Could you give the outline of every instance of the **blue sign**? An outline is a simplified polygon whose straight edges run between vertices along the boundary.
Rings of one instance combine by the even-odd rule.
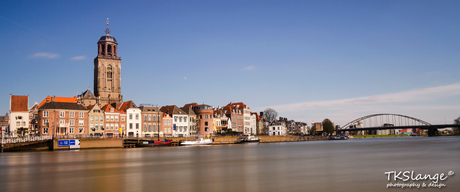
[[[75,145],[75,140],[70,140],[69,145]]]
[[[173,124],[173,130],[177,131],[175,130],[177,130],[176,125],[177,124]]]
[[[69,146],[69,142],[70,144],[69,140],[59,140],[58,142],[58,146]]]

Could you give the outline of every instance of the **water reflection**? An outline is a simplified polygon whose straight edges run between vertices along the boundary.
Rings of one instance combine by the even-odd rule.
[[[446,173],[450,170],[460,173],[460,154],[458,150],[460,146],[460,137],[438,137],[434,138],[394,138],[372,139],[352,139],[345,141],[325,141],[239,145],[229,145],[198,147],[182,147],[119,149],[41,152],[0,153],[0,191],[166,191],[386,191],[390,190],[397,191],[402,189],[385,189],[387,179],[383,172],[394,171],[414,170],[419,173]],[[460,191],[460,177],[453,176],[446,181],[447,187],[441,191]],[[439,191],[439,189],[424,189],[424,191]]]

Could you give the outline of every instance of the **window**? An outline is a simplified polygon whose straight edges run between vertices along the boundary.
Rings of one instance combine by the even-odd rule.
[[[94,120],[94,116],[90,116],[90,121],[93,121]],[[71,113],[72,115],[72,112]]]
[[[111,124],[110,126],[110,130],[114,130],[114,124]]]
[[[65,117],[65,112],[63,111],[60,112],[60,117]]]
[[[110,108],[110,112],[114,112],[114,108]]]
[[[208,126],[208,122],[206,120],[205,125],[206,126]]]
[[[70,112],[70,118],[74,118],[74,116],[75,112]]]
[[[148,116],[148,121],[151,121],[151,115]]]
[[[157,120],[156,119],[156,115],[153,115],[153,121]]]
[[[129,129],[133,129],[133,124],[131,122],[129,125]]]
[[[139,129],[139,123],[136,123],[136,129]]]
[[[90,129],[91,131],[94,127],[94,124],[90,124]],[[98,127],[98,124],[96,124],[96,127]]]
[[[202,119],[202,115],[200,115],[200,119]]]
[[[153,125],[153,131],[156,132],[156,125]]]
[[[144,115],[144,121],[147,121],[147,115]]]
[[[99,121],[99,117],[97,116],[93,117],[95,118],[95,121]],[[102,118],[102,117],[101,116],[101,118]]]
[[[151,129],[152,127],[150,123],[148,126],[148,131],[151,132],[152,130]]]
[[[147,132],[147,124],[144,124],[144,132]]]
[[[139,114],[136,114],[136,120],[139,120]]]
[[[99,119],[101,120],[99,121],[104,121],[102,120],[104,119],[102,115]],[[97,117],[97,116],[96,115],[96,117]]]
[[[43,113],[43,117],[49,117],[49,112],[48,111],[44,111]]]
[[[206,119],[208,119],[208,115],[206,113],[205,118]]]
[[[187,127],[186,126],[182,127],[184,128],[184,132],[188,131],[187,130]]]
[[[115,122],[118,122],[119,118],[118,120],[118,116],[115,116]]]
[[[70,120],[70,126],[74,126],[75,124],[75,120]]]
[[[64,119],[60,119],[59,122],[60,125],[64,125],[65,124],[65,120]]]
[[[187,122],[187,117],[184,117],[184,122]]]
[[[18,120],[16,123],[16,126],[20,126],[20,122]]]
[[[124,124],[122,125],[121,126],[123,132],[125,129],[125,125]]]
[[[158,131],[160,131],[160,125],[158,125]]]
[[[84,113],[82,112],[79,113],[79,118],[84,118]]]
[[[43,126],[48,126],[48,119],[44,119],[43,122]]]
[[[179,117],[179,122],[182,122],[182,117]]]
[[[174,122],[177,122],[177,118],[179,117],[175,116],[174,118]]]
[[[106,116],[106,120],[107,122],[111,119],[110,118],[109,116]]]
[[[156,116],[158,117],[157,121],[160,121],[160,115]]]
[[[83,134],[83,128],[79,128],[79,134]]]
[[[205,129],[206,133],[208,130],[208,128],[206,126]]]
[[[121,117],[121,121],[125,122],[123,121],[125,121],[125,117]]]
[[[70,128],[70,134],[74,134],[74,128]]]
[[[114,121],[114,116],[111,116],[111,121]]]
[[[79,120],[79,126],[84,126],[84,121],[83,120]]]
[[[48,128],[43,128],[43,134],[48,134]]]
[[[129,117],[129,119],[132,120],[133,118],[132,114],[130,112]]]
[[[25,126],[25,122],[23,120],[22,125],[23,126]]]
[[[119,127],[118,129],[118,124],[115,124],[115,131],[118,131]]]

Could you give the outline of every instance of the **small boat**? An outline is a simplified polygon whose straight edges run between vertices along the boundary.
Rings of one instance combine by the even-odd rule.
[[[237,137],[237,142],[240,143],[259,143],[261,139],[260,138],[256,138],[252,135],[244,135],[242,136],[238,138]]]
[[[172,140],[167,140],[165,139],[164,141],[156,140],[145,141],[138,143],[136,143],[136,147],[152,147],[167,146],[171,146],[172,142]]]
[[[180,145],[185,146],[202,145],[212,145],[212,140],[210,139],[206,139],[200,138],[193,141],[182,141],[180,144]]]
[[[345,134],[337,134],[339,135],[334,135],[329,138],[329,140],[347,140],[348,138],[349,137]]]

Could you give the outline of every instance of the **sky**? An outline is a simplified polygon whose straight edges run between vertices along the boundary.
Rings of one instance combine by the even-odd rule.
[[[460,22],[460,1],[402,1],[398,0],[378,1],[283,1],[257,0],[143,1],[20,1],[0,1],[0,64],[1,68],[0,115],[8,112],[10,95],[29,95],[29,107],[49,96],[72,97],[88,89],[93,90],[94,59],[97,55],[97,40],[105,34],[107,17],[111,33],[118,41],[118,54],[121,58],[122,93],[125,101],[132,100],[137,104],[172,105],[182,106],[190,102],[204,103],[215,107],[224,106],[231,102],[245,102],[255,113],[270,107],[286,118],[310,123],[329,118],[337,125],[343,125],[357,118],[371,114],[390,113],[407,115],[435,124],[450,123],[460,116]]]

